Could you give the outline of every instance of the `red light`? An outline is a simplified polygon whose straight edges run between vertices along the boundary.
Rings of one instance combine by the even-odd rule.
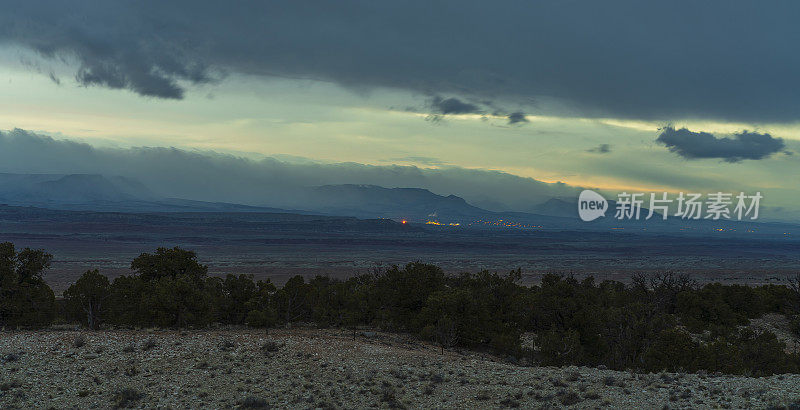
[[[406,220],[402,220],[401,222],[402,224],[406,224],[408,222]]]

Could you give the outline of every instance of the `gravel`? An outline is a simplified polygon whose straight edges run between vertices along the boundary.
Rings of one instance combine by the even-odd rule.
[[[274,330],[228,329],[193,331],[141,330],[77,331],[73,330],[0,331],[0,408],[98,408],[121,407],[152,408],[365,408],[433,408],[564,407],[594,408],[609,406],[624,408],[731,408],[785,406],[800,401],[800,375],[780,375],[764,378],[717,375],[672,373],[650,374],[577,367],[521,367],[490,355],[466,351],[446,351],[408,336],[378,332],[354,337],[351,331],[307,329]]]

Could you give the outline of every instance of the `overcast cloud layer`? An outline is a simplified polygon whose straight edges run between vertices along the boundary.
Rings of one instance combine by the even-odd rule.
[[[0,132],[0,172],[12,173],[97,174],[134,178],[161,196],[188,199],[303,209],[302,195],[297,195],[299,188],[332,184],[372,184],[387,187],[413,187],[424,188],[441,195],[455,194],[476,205],[495,210],[526,210],[553,197],[575,198],[580,189],[559,183],[552,184],[495,171],[465,169],[457,167],[433,169],[410,166],[377,166],[354,163],[323,164],[319,163],[292,163],[270,158],[257,161],[235,156],[206,151],[202,152],[160,147],[147,147],[124,149],[96,148],[90,145],[66,140],[58,140],[17,129],[9,132]]]
[[[800,55],[796,51],[800,30],[797,19],[800,3],[787,1],[758,2],[737,0],[648,2],[636,1],[459,2],[291,1],[280,2],[242,1],[232,8],[230,2],[201,0],[160,1],[44,0],[4,0],[0,21],[0,42],[36,50],[47,58],[74,61],[74,76],[80,84],[131,90],[144,96],[180,99],[191,85],[212,82],[232,73],[321,79],[362,90],[378,87],[395,87],[419,92],[429,96],[458,97],[481,101],[510,111],[541,112],[557,106],[560,114],[665,120],[694,118],[758,122],[793,122],[800,111]]]

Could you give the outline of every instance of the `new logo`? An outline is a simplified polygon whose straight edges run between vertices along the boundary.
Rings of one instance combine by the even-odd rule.
[[[600,217],[604,217],[608,207],[608,201],[599,194],[591,190],[584,190],[579,194],[578,208],[578,212],[581,219],[586,222],[595,220]]]

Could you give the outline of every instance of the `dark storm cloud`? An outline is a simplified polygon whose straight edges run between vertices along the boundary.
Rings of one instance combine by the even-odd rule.
[[[430,100],[430,105],[434,113],[445,115],[452,114],[467,114],[480,113],[481,111],[477,105],[465,102],[453,97],[449,98],[444,98],[440,96],[435,96]]]
[[[141,0],[5,0],[0,18],[0,42],[34,49],[47,58],[64,58],[77,63],[76,78],[81,84],[127,89],[143,95],[165,98],[181,98],[187,87],[233,73],[327,80],[356,89],[394,87],[432,95],[451,95],[478,101],[486,99],[508,104],[528,104],[531,98],[542,96],[553,100],[562,114],[666,120],[684,118],[793,122],[800,111],[800,54],[795,51],[800,29],[796,21],[800,3],[789,1],[758,2],[739,0],[646,2],[638,1],[507,1],[489,8],[483,1],[434,2],[316,1],[293,2],[182,0],[169,1]]]
[[[214,71],[206,65],[204,58],[195,53],[200,50],[182,35],[189,35],[170,23],[171,17],[166,15],[161,18],[148,9],[147,1],[139,3],[132,1],[110,2],[79,0],[72,2],[61,2],[56,0],[34,1],[3,1],[3,12],[0,16],[0,41],[31,48],[46,57],[69,61],[76,60],[78,65],[74,80],[85,86],[100,86],[116,89],[127,89],[145,96],[174,99],[183,99],[186,84],[208,83],[214,80]],[[193,30],[202,30],[199,23]]]
[[[509,124],[524,123],[525,123],[529,122],[524,113],[520,112],[514,112],[512,113],[507,115],[508,121]]]
[[[609,144],[601,144],[598,146],[587,150],[587,152],[604,154],[606,153],[610,153],[611,151],[611,145]]]
[[[208,151],[192,151],[163,147],[142,147],[122,149],[102,148],[67,140],[57,140],[18,129],[7,132],[0,131],[0,173],[99,174],[132,178],[142,183],[159,196],[302,209],[308,205],[299,191],[304,187],[333,184],[368,184],[389,187],[420,187],[442,195],[456,194],[476,205],[489,206],[492,210],[525,209],[553,197],[569,197],[578,195],[579,188],[559,183],[548,183],[496,171],[462,168],[440,164],[438,169],[391,165],[382,166],[353,163],[322,163],[282,161],[274,158],[255,160]]]
[[[719,158],[729,162],[738,162],[746,159],[757,160],[765,158],[784,149],[785,145],[783,139],[773,137],[767,133],[762,134],[754,132],[745,131],[734,134],[730,137],[723,137],[719,138],[707,132],[692,132],[685,128],[677,129],[670,127],[665,127],[656,141],[667,146],[670,151],[688,159]]]

